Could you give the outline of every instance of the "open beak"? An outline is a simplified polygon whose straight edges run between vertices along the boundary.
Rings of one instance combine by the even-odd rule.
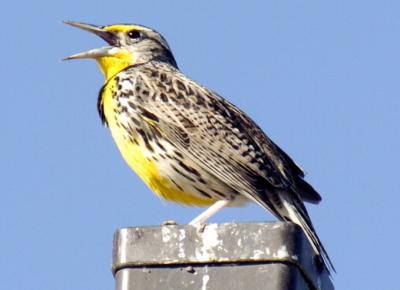
[[[100,48],[87,51],[69,56],[63,59],[66,60],[76,59],[89,58],[95,58],[104,56],[108,56],[115,52],[115,47],[118,46],[118,40],[112,32],[107,31],[101,26],[99,26],[83,23],[71,21],[64,21],[64,23],[73,26],[90,32],[100,37],[107,42],[110,46]]]

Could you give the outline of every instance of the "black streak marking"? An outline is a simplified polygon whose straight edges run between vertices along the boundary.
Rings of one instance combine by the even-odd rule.
[[[140,108],[142,112],[142,115],[146,118],[150,119],[156,122],[159,122],[159,118],[154,114],[143,108]]]
[[[137,108],[137,107],[133,102],[129,101],[128,100],[128,104],[132,109],[136,110]]]
[[[204,179],[200,177],[198,180],[200,183],[207,184],[205,180]]]
[[[107,124],[107,121],[105,117],[103,103],[103,93],[105,88],[107,84],[106,84],[100,89],[97,102],[97,107],[98,111],[102,124]]]
[[[195,180],[189,176],[182,172],[173,165],[170,166],[173,168],[174,172],[175,171],[179,174],[187,179],[192,182],[195,182]]]
[[[186,91],[186,87],[185,86],[180,80],[176,80],[176,84],[178,89],[182,91]]]
[[[214,189],[210,189],[219,196],[223,198],[226,198],[226,195],[225,194],[220,192],[220,191]]]
[[[164,151],[166,151],[165,147],[161,144],[157,138],[155,138],[155,141],[158,147]]]
[[[146,147],[150,152],[154,152],[154,150],[150,144],[149,141],[149,139],[145,132],[141,129],[137,129],[138,135],[139,133],[142,137],[145,143]]]
[[[200,177],[200,173],[196,170],[193,168],[188,166],[184,163],[181,161],[178,162],[178,163],[184,170],[189,172],[199,177]]]
[[[169,178],[172,183],[181,191],[184,191],[182,187],[171,178]]]
[[[174,152],[176,156],[177,155],[179,158],[183,158],[183,156],[180,152],[176,151]]]
[[[161,100],[166,103],[167,101],[168,103],[168,97],[163,93],[161,93],[160,96]]]
[[[135,118],[134,117],[130,117],[131,121],[137,126],[141,126],[141,122]]]
[[[211,199],[213,197],[211,195],[204,191],[196,187],[194,187],[195,189],[203,195],[206,196],[206,197]]]

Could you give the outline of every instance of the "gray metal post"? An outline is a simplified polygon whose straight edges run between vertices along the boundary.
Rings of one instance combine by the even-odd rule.
[[[311,246],[299,227],[289,223],[273,222],[275,223],[243,223],[209,224],[201,229],[186,225],[169,225],[154,227],[141,227],[125,228],[117,230],[114,237],[113,260],[112,270],[115,276],[116,290],[148,290],[157,289],[164,290],[168,289],[179,290],[183,289],[216,290],[230,289],[235,290],[243,289],[250,290],[274,290],[291,289],[295,290],[314,289],[330,290],[334,288],[326,270],[319,272]]]

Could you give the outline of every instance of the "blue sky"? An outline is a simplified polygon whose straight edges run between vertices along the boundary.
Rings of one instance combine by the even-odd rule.
[[[183,72],[204,85],[216,91],[244,110],[286,151],[308,172],[307,180],[317,188],[323,197],[322,204],[308,206],[311,217],[338,271],[334,279],[337,289],[396,289],[400,236],[396,223],[399,219],[399,146],[400,103],[399,99],[400,3],[396,1],[245,1],[113,1],[84,1],[10,1],[2,4],[0,66],[2,109],[0,156],[1,190],[0,215],[0,288],[9,290],[20,289],[62,290],[112,289],[114,281],[110,271],[112,238],[115,229],[126,226],[156,225],[167,219],[174,219],[181,223],[189,222],[201,209],[178,206],[161,201],[147,189],[123,162],[107,130],[102,127],[96,109],[96,100],[103,78],[93,61],[60,62],[64,56],[103,45],[102,41],[89,34],[62,24],[62,20],[75,20],[98,24],[137,23],[158,29],[167,39]],[[272,216],[254,204],[245,208],[225,210],[211,220],[215,222],[273,220]]]

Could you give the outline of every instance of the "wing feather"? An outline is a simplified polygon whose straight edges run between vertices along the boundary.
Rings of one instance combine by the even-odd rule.
[[[248,193],[250,197],[258,202],[267,199],[265,191],[288,190],[300,195],[304,200],[317,202],[321,199],[315,191],[308,195],[302,193],[297,184],[302,185],[302,189],[313,188],[302,180],[304,173],[293,161],[289,156],[267,137],[265,133],[242,111],[215,93],[188,79],[177,70],[172,75],[167,67],[164,74],[163,67],[157,67],[157,75],[162,76],[158,81],[146,82],[154,74],[152,70],[141,69],[141,73],[146,74],[136,78],[141,81],[141,86],[154,93],[154,95],[141,96],[142,106],[138,111],[144,119],[151,119],[151,123],[163,136],[177,147],[181,153],[206,171],[224,182],[233,189]],[[133,81],[131,91],[139,93],[133,88],[137,85]]]

